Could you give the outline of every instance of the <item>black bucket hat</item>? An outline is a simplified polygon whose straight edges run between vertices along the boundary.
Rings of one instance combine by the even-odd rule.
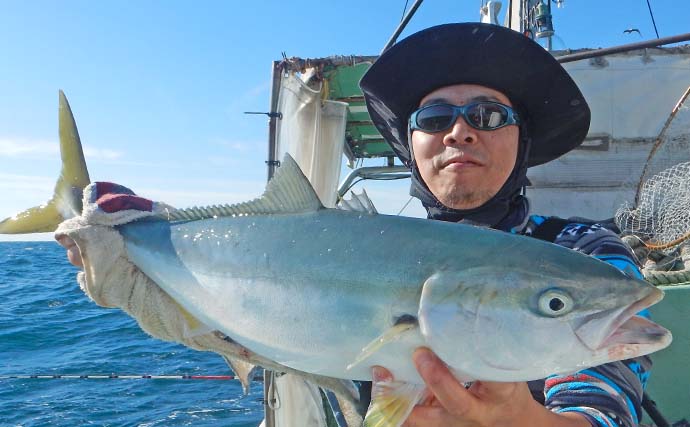
[[[531,139],[528,167],[539,165],[557,158],[581,144],[588,132],[590,121],[590,110],[581,92],[570,76],[551,54],[526,36],[507,28],[495,25],[478,23],[457,23],[431,27],[405,38],[384,52],[361,79],[360,83],[372,121],[405,165],[411,166],[410,150],[407,139],[409,117],[418,107],[420,100],[434,89],[456,84],[475,84],[489,87],[505,94],[519,111],[527,134]]]

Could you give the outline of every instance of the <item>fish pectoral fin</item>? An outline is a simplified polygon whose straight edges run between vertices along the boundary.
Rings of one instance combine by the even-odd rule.
[[[372,399],[363,423],[363,427],[399,427],[407,418],[416,404],[420,402],[426,394],[426,385],[411,384],[403,382],[393,381],[382,381],[380,382],[374,382],[372,386]]]
[[[242,385],[243,391],[246,396],[249,391],[249,387],[253,378],[255,369],[258,367],[251,363],[238,359],[233,359],[226,356],[222,356],[223,358],[235,374]]]
[[[398,322],[363,348],[357,357],[346,369],[349,370],[371,356],[388,343],[398,340],[406,333],[411,330],[416,329],[418,325],[415,317],[409,316],[403,316],[404,320]]]

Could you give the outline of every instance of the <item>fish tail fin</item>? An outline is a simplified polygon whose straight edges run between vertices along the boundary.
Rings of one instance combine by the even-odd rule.
[[[57,181],[52,199],[41,206],[33,207],[0,222],[0,234],[16,234],[46,232],[54,231],[61,222],[72,217],[80,215],[82,210],[82,191],[90,182],[90,181],[77,128],[70,106],[64,94],[60,89],[59,96],[59,133],[62,167],[60,175]]]
[[[372,386],[372,400],[363,423],[363,427],[399,427],[407,418],[416,404],[420,402],[426,394],[424,385],[413,384],[395,381],[383,381],[379,382],[374,382]]]

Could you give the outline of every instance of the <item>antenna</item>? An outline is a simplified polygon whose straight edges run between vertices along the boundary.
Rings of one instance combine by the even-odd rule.
[[[502,6],[502,2],[500,1],[489,0],[487,3],[480,8],[480,22],[489,24],[500,25],[498,21],[498,15],[500,10]]]

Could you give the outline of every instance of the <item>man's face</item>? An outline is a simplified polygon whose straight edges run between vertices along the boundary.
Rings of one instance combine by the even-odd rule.
[[[469,209],[479,207],[494,196],[504,184],[514,168],[517,156],[519,129],[515,124],[490,131],[483,131],[470,127],[461,114],[451,128],[435,133],[427,133],[416,129],[412,134],[412,147],[417,165],[422,178],[430,190],[442,204],[455,209]],[[460,106],[479,101],[494,101],[513,107],[507,97],[498,91],[479,85],[460,84],[444,87],[431,92],[421,100],[420,107],[431,104],[446,103]]]

